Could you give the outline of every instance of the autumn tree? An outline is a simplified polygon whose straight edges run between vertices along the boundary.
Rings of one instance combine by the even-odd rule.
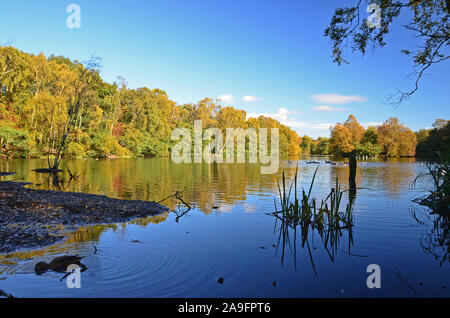
[[[398,118],[390,118],[384,122],[377,130],[379,138],[379,144],[386,156],[391,157],[395,157],[414,156],[417,143],[417,140],[416,136],[409,128],[404,125],[400,124]]]
[[[331,132],[330,145],[331,150],[334,154],[341,155],[347,154],[352,152],[355,148],[353,141],[353,137],[351,132],[349,128],[342,124],[339,123],[333,127]]]
[[[64,157],[147,157],[168,155],[174,144],[170,137],[174,127],[193,129],[194,120],[203,120],[203,128],[218,127],[224,132],[229,128],[267,128],[269,145],[271,141],[270,128],[279,128],[280,154],[285,155],[303,153],[328,153],[328,140],[324,139],[314,140],[308,137],[300,138],[295,131],[271,117],[247,118],[246,112],[232,107],[222,107],[219,101],[209,98],[205,98],[196,103],[180,105],[170,99],[166,92],[158,88],[150,89],[145,87],[133,89],[129,88],[123,78],[119,78],[117,83],[107,83],[100,77],[95,60],[84,65],[77,61],[61,56],[34,55],[25,53],[11,47],[0,47],[0,140],[1,156],[13,157],[18,156],[47,157],[50,170],[55,171]]]
[[[348,128],[352,136],[352,141],[355,147],[359,144],[365,132],[365,130],[363,126],[359,124],[354,115],[349,115],[349,116],[345,123],[344,122],[344,126]]]
[[[298,135],[294,130],[289,129],[287,132],[288,146],[287,153],[289,154],[296,155],[301,153],[300,145],[301,141],[301,139]]]
[[[61,136],[58,138],[57,143],[56,155],[51,166],[49,165],[50,170],[57,171],[60,164],[68,143],[68,139],[73,132],[79,115],[89,93],[91,88],[89,84],[92,74],[98,72],[99,65],[98,58],[93,56],[90,60],[86,62],[84,66],[80,64],[77,67],[77,76],[73,84],[73,93],[68,102],[67,116]]]
[[[246,120],[246,112],[242,110],[238,110],[230,106],[226,107],[220,107],[216,117],[217,121],[218,128],[222,129],[223,132],[227,128],[246,128],[247,125]]]

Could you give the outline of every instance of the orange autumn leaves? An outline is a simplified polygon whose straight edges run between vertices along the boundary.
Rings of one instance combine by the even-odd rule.
[[[332,128],[331,133],[330,145],[333,153],[343,155],[351,153],[356,153],[366,155],[375,155],[382,153],[389,157],[399,157],[414,156],[417,143],[416,135],[407,127],[399,122],[398,118],[390,118],[381,125],[374,127],[370,127],[366,130],[356,119],[352,114],[345,123],[339,123]]]

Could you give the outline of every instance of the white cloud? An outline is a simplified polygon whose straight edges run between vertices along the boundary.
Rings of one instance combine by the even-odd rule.
[[[335,112],[344,111],[348,109],[346,108],[338,107],[334,107],[326,105],[321,105],[313,107],[313,111],[314,110],[322,112]]]
[[[255,96],[246,95],[241,99],[245,102],[250,103],[256,102],[262,99],[262,98]]]
[[[247,118],[257,118],[260,116],[270,117],[275,119],[283,123],[289,121],[289,115],[294,114],[301,114],[301,112],[296,110],[290,111],[287,109],[282,107],[278,109],[277,113],[249,113],[247,114]],[[292,118],[291,121],[293,120]]]
[[[314,124],[306,122],[299,121],[289,115],[296,114],[301,114],[301,112],[296,110],[292,111],[285,108],[281,108],[275,113],[248,113],[246,118],[257,118],[261,116],[269,117],[273,118],[277,120],[281,123],[291,128],[305,128],[321,130],[327,130],[334,124],[328,123],[316,123]]]
[[[371,126],[380,126],[384,123],[380,122],[368,122],[363,124],[362,123],[363,127],[367,128]]]
[[[229,94],[223,94],[218,97],[219,100],[224,102],[227,103],[232,103],[234,100],[233,95]]]
[[[331,126],[335,125],[331,123],[320,123],[318,124],[309,125],[308,128],[314,129],[325,130],[329,130]]]
[[[320,94],[312,95],[311,97],[315,102],[327,104],[343,104],[351,102],[365,102],[368,100],[367,99],[361,96],[355,95],[343,95],[331,93],[332,94]]]

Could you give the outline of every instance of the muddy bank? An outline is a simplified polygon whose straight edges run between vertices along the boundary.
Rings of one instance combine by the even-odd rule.
[[[62,239],[65,233],[75,231],[78,227],[89,225],[124,222],[132,219],[145,217],[162,213],[169,209],[154,202],[113,199],[105,196],[80,193],[30,189],[23,187],[30,183],[8,182],[0,182],[0,253],[8,253],[19,249],[30,248],[36,248],[54,243]]]

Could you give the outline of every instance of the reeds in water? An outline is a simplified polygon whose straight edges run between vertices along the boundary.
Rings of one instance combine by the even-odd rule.
[[[450,211],[450,162],[447,160],[436,163],[427,163],[426,165],[429,173],[424,173],[417,176],[413,183],[414,186],[419,179],[425,176],[431,176],[433,184],[433,188],[430,193],[422,197],[418,198],[413,201],[425,206],[429,207],[433,212],[446,214],[448,215]]]
[[[275,211],[277,212],[272,213],[281,223],[279,230],[280,234],[277,249],[281,244],[282,250],[281,258],[283,263],[285,248],[287,244],[294,253],[294,261],[296,258],[296,239],[298,231],[300,231],[302,247],[307,247],[308,252],[315,274],[317,275],[308,238],[311,229],[313,233],[317,231],[331,260],[334,261],[336,255],[340,240],[344,232],[348,232],[349,253],[353,241],[352,226],[353,228],[352,201],[351,199],[342,213],[340,209],[343,193],[348,190],[342,191],[337,177],[335,186],[331,190],[327,197],[318,205],[316,199],[311,197],[312,191],[319,166],[318,166],[315,171],[307,193],[303,188],[300,194],[297,188],[298,174],[298,166],[296,169],[294,178],[290,185],[289,184],[283,170],[281,184],[278,180],[279,199],[280,210],[278,210],[277,202],[275,199]],[[293,250],[290,242],[289,233],[291,229],[293,233]]]
[[[278,182],[278,186],[280,201],[280,210],[278,210],[276,200],[275,201],[275,214],[282,218],[286,222],[299,223],[305,226],[310,225],[319,229],[324,227],[337,229],[350,227],[353,223],[352,208],[352,202],[348,203],[344,212],[340,212],[340,208],[343,194],[347,190],[341,191],[337,176],[335,186],[331,190],[327,197],[318,205],[316,199],[311,197],[313,187],[319,166],[318,166],[314,173],[308,192],[302,189],[300,198],[297,187],[298,173],[298,166],[293,180],[289,186],[283,170],[282,175],[282,182]]]

